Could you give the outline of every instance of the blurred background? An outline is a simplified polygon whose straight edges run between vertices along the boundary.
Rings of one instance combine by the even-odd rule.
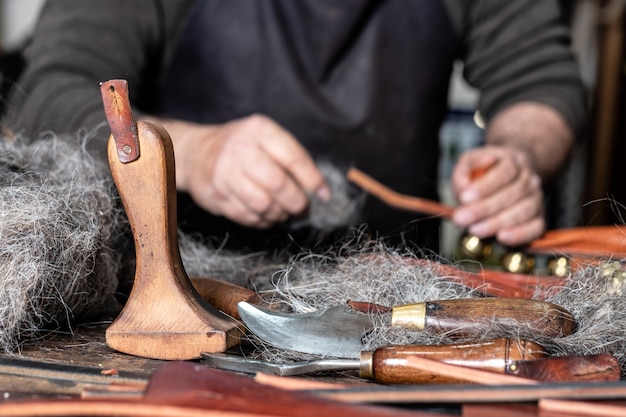
[[[626,156],[626,118],[619,115],[624,113],[626,68],[624,12],[626,0],[561,0],[564,18],[571,28],[573,51],[579,63],[581,74],[588,90],[591,119],[586,133],[575,151],[569,168],[547,192],[548,222],[550,228],[605,224],[623,224],[626,216],[626,162],[620,159]],[[448,184],[450,170],[457,156],[464,150],[481,143],[482,131],[475,122],[476,92],[461,79],[462,64],[456,66],[450,89],[450,113],[441,133],[442,163],[440,173],[440,188],[444,200],[452,205]],[[0,0],[0,113],[7,93],[14,86],[23,62],[20,52],[28,42],[39,12],[45,0]],[[456,244],[456,231],[447,224],[443,246]]]

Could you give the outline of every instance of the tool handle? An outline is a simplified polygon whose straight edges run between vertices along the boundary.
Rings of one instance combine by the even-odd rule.
[[[568,335],[574,332],[576,328],[576,322],[573,316],[565,309],[552,303],[534,300],[511,298],[476,298],[433,301],[394,307],[392,314],[392,325],[420,330],[428,329],[437,333],[444,333],[450,337],[482,337],[487,329],[507,329],[512,328],[521,333],[527,333],[532,336],[560,337]]]
[[[123,310],[106,331],[106,343],[110,348],[129,354],[157,359],[177,360],[198,358],[201,352],[223,351],[237,342],[240,335],[239,326],[206,303],[194,289],[184,269],[180,255],[177,234],[175,172],[173,146],[169,135],[162,126],[145,121],[133,122],[127,84],[124,80],[111,80],[102,84],[101,89],[107,118],[111,123],[112,134],[108,144],[109,163],[112,175],[127,216],[134,238],[136,259],[133,286]]]
[[[480,343],[469,343],[442,345],[409,345],[379,348],[373,352],[362,352],[360,375],[365,378],[370,378],[382,383],[392,384],[449,383],[461,382],[451,378],[439,375],[435,372],[429,373],[408,366],[407,358],[417,356],[442,361],[447,363],[475,368],[503,374],[512,361],[533,360],[542,358],[546,356],[545,350],[536,343],[528,340],[503,338]]]
[[[190,277],[191,282],[196,290],[202,298],[214,307],[231,317],[240,320],[237,304],[241,301],[245,301],[252,304],[261,305],[265,303],[258,294],[251,290],[225,281],[214,278],[202,277]]]
[[[150,122],[142,121],[135,123],[128,96],[128,86],[126,80],[111,80],[101,84],[101,89],[105,110],[112,132],[108,145],[109,163],[114,181],[130,224],[135,242],[136,258],[136,271],[148,270],[149,274],[160,276],[163,270],[183,270],[178,247],[176,212],[176,190],[173,146],[169,134],[159,125]],[[138,155],[141,147],[141,159]]]
[[[621,377],[621,368],[616,357],[610,354],[599,354],[597,355],[571,356],[560,357],[522,362],[513,362],[507,366],[506,373],[518,376],[552,382],[565,382],[578,381],[599,382],[620,381]]]

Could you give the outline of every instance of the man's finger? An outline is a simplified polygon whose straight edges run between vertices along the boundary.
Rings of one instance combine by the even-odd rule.
[[[308,200],[304,190],[298,185],[287,171],[273,159],[259,148],[259,152],[252,153],[243,168],[248,181],[256,184],[256,186],[264,191],[269,200],[267,206],[263,208],[259,208],[258,212],[265,213],[273,205],[279,205],[287,212],[293,215],[301,213],[308,206]]]
[[[517,246],[529,243],[542,236],[546,228],[543,216],[540,216],[535,218],[531,221],[519,226],[500,230],[496,236],[497,240],[503,244],[511,246]]]
[[[287,132],[283,131],[279,134],[260,142],[260,146],[281,166],[285,169],[298,185],[302,189],[310,193],[317,193],[320,198],[327,200],[330,196],[330,192],[323,176],[304,147]]]

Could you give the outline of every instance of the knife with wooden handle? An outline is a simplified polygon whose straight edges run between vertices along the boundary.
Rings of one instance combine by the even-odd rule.
[[[387,384],[426,384],[459,383],[464,381],[432,371],[411,367],[408,358],[419,357],[437,360],[447,363],[502,374],[520,376],[525,378],[552,382],[563,381],[618,381],[620,377],[620,366],[615,357],[610,354],[546,358],[546,353],[540,345],[528,340],[503,338],[480,343],[453,344],[447,345],[413,345],[384,347],[371,351],[363,351],[359,359],[326,359],[280,364],[221,353],[202,353],[203,362],[207,365],[215,368],[253,374],[258,372],[285,376],[292,376],[323,372],[358,370],[361,377]]]
[[[363,312],[350,306],[361,304],[342,305],[311,313],[295,314],[277,312],[243,302],[239,303],[239,314],[248,330],[264,341],[276,347],[305,353],[320,354],[335,357],[358,357],[363,349],[362,338],[367,331],[381,325],[399,326],[417,331],[430,331],[454,338],[484,337],[486,331],[496,328],[515,332],[517,337],[541,336],[550,337],[561,337],[572,333],[576,328],[576,321],[567,310],[554,304],[535,300],[504,298],[472,298],[423,302],[388,308],[377,307],[379,312]]]
[[[453,364],[477,368],[502,374],[514,363],[544,358],[546,353],[543,347],[530,340],[502,338],[483,342],[433,345],[410,345],[382,347],[372,351],[363,351],[358,359],[325,359],[282,364],[245,358],[240,356],[218,353],[202,353],[204,364],[215,368],[248,373],[262,372],[284,376],[291,376],[332,371],[358,370],[361,377],[382,383],[393,384],[458,383],[459,380],[412,368],[407,363],[407,358],[417,356],[441,361]]]

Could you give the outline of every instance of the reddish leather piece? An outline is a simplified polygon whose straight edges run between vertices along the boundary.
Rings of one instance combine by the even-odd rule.
[[[540,299],[545,297],[548,291],[557,289],[565,284],[566,279],[554,276],[540,276],[529,274],[524,274],[485,269],[475,272],[465,271],[453,266],[433,262],[425,261],[433,269],[435,274],[446,277],[458,281],[487,295],[500,297],[517,298],[536,298]]]
[[[127,80],[110,80],[101,84],[101,93],[103,101],[105,114],[110,127],[116,145],[119,162],[126,163],[136,160],[139,156],[139,144],[137,126],[134,120],[130,103]]]
[[[238,411],[262,415],[308,417],[330,416],[353,417],[393,417],[431,415],[377,406],[355,405],[329,400],[302,391],[290,391],[261,384],[248,377],[214,369],[188,362],[171,362],[162,366],[154,373],[146,390],[145,399],[151,402],[155,400],[172,405],[184,405],[207,409],[207,410]]]
[[[529,244],[527,248],[529,252],[534,252],[569,255],[591,256],[598,257],[616,259],[621,259],[626,258],[626,229],[619,226],[590,226],[585,227],[562,229],[547,231],[542,238],[536,240]]]

